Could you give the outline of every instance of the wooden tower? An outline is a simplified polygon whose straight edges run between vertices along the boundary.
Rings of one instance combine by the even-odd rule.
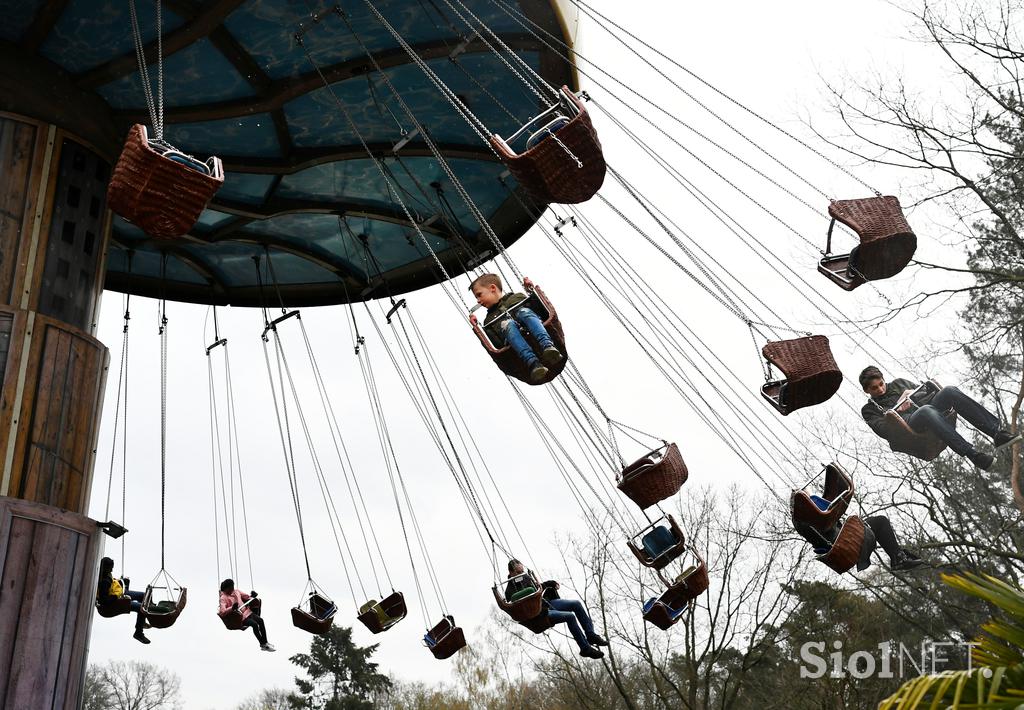
[[[0,112],[0,389],[0,647],[0,708],[24,710],[79,707],[103,536],[96,523],[83,514],[88,502],[109,351],[94,337],[110,224],[104,196],[111,166],[82,142],[53,125]]]

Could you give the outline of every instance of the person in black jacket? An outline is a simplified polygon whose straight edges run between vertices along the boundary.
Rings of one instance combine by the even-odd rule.
[[[967,458],[980,469],[988,470],[995,460],[992,455],[978,450],[958,433],[954,425],[946,421],[945,414],[951,409],[984,434],[991,438],[997,451],[1021,440],[1021,436],[1012,434],[1000,427],[999,419],[976,401],[953,386],[943,387],[922,407],[909,400],[900,401],[905,391],[915,389],[918,385],[906,379],[898,379],[886,384],[882,371],[875,366],[869,366],[860,373],[859,381],[864,391],[870,398],[862,409],[862,416],[875,433],[889,440],[892,423],[886,419],[886,412],[895,412],[916,432],[930,432],[944,442],[956,453]]]
[[[557,591],[560,586],[556,581],[550,580],[542,583],[545,610],[552,625],[565,623],[579,646],[581,656],[598,659],[603,657],[603,652],[596,646],[608,646],[608,641],[595,632],[591,618],[581,601],[559,598]],[[505,600],[510,599],[516,592],[534,586],[535,581],[532,572],[527,576],[523,576],[526,570],[519,560],[513,559],[508,562],[509,580],[505,589]]]
[[[105,557],[100,560],[99,577],[97,588],[97,603],[102,606],[114,604],[119,598],[131,598],[131,608],[137,615],[133,638],[144,644],[149,644],[150,640],[145,635],[143,631],[146,623],[142,608],[143,592],[130,590],[128,578],[115,578],[113,575],[114,559]]]
[[[914,553],[900,546],[889,519],[881,515],[864,518],[865,528],[865,535],[857,565],[858,572],[870,567],[872,554],[879,546],[889,555],[891,571],[906,571],[923,565],[924,561]],[[824,554],[836,540],[842,527],[842,520],[838,521],[834,527],[821,531],[810,524],[794,521],[794,527],[799,534],[812,544],[817,554]]]

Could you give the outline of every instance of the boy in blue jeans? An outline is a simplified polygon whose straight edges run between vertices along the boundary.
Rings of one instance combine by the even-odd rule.
[[[540,383],[549,373],[548,368],[560,363],[565,357],[554,345],[551,337],[540,318],[533,310],[520,304],[528,298],[525,294],[516,292],[504,294],[500,277],[495,274],[484,274],[473,281],[469,287],[478,304],[486,308],[485,331],[496,346],[508,345],[525,364],[529,370],[531,383]],[[525,328],[542,349],[540,355],[534,352],[520,328]],[[524,278],[524,287],[531,290],[534,285],[529,278]],[[472,314],[469,321],[475,325],[478,319]]]

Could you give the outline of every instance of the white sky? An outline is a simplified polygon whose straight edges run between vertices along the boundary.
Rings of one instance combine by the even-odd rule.
[[[261,654],[251,633],[226,632],[214,615],[218,581],[229,572],[216,567],[204,343],[213,340],[205,308],[171,303],[168,429],[168,570],[190,589],[190,604],[173,629],[151,632],[149,647],[131,641],[132,620],[94,620],[90,660],[141,659],[171,668],[182,677],[186,708],[227,710],[261,687],[294,687],[289,654],[308,650],[309,636],[291,626],[287,610],[296,603],[306,581],[260,349],[261,316],[254,310],[220,310],[222,333],[229,338],[243,445],[242,459],[255,567],[254,586],[265,600],[264,617],[278,654]],[[829,124],[822,79],[904,72],[928,100],[948,78],[935,53],[906,41],[906,17],[885,2],[825,3],[796,0],[782,5],[744,0],[728,3],[638,2],[626,14],[620,2],[593,0],[594,5],[726,91],[805,138],[801,117]],[[532,567],[556,577],[560,563],[555,537],[584,530],[582,518],[511,393],[450,304],[436,288],[407,297],[533,553]],[[448,678],[450,663],[435,661],[419,642],[424,629],[342,308],[302,310],[395,583],[413,604],[409,618],[379,638],[355,623],[351,599],[308,466],[299,472],[314,576],[340,603],[339,623],[353,624],[358,644],[381,643],[375,659],[389,675],[432,682]],[[573,358],[613,417],[677,441],[691,468],[690,486],[748,482],[752,491],[764,491],[731,452],[688,411],[540,234],[532,233],[510,249],[516,264],[545,289],[560,310]],[[492,575],[450,475],[409,405],[381,348],[370,338],[392,435],[451,610],[473,640],[473,630],[490,612]],[[132,298],[126,572],[140,589],[159,567],[159,365],[155,302]],[[632,86],[759,165],[822,211],[817,217],[667,119],[645,112],[821,247],[827,225],[825,200],[720,128],[691,102],[624,57],[601,29],[583,23],[581,53],[629,79]],[[774,274],[767,275],[746,249],[686,199],[601,116],[596,118],[606,157],[701,243],[775,306],[788,322],[820,332],[836,332]],[[748,381],[752,399],[761,381],[759,357],[744,326],[593,203],[584,207],[688,322]],[[786,258],[850,315],[874,312],[879,296],[869,286],[847,295],[814,273],[816,252],[663,141],[658,149],[756,234],[766,248]],[[840,198],[866,196],[864,189],[795,144],[779,138],[719,101],[716,108],[808,179]],[[89,514],[104,519],[122,312],[120,294],[107,293],[97,336],[111,348],[111,369]],[[949,319],[925,321],[901,320],[889,329],[885,346],[900,358],[920,356],[919,340],[942,336]],[[932,262],[955,259],[939,226],[921,214],[911,217],[919,236],[918,258]],[[893,370],[894,362],[852,351],[850,340],[832,338],[838,362],[850,378],[872,359]],[[803,418],[829,416],[857,424],[850,408],[837,401],[779,422],[798,434]],[[895,301],[926,275],[910,270],[879,287]],[[896,177],[860,166],[854,172],[886,193],[900,194]],[[352,544],[361,544],[340,479],[333,486]],[[585,78],[582,86],[635,128],[640,124]],[[764,472],[781,496],[796,471]],[[610,187],[605,194],[631,214],[638,211]],[[314,391],[307,388],[306,415],[318,420]],[[859,393],[847,383],[840,395],[858,407]],[[707,97],[691,79],[674,71],[674,79]],[[954,381],[955,375],[945,363],[929,371]],[[326,461],[330,445],[323,430],[319,438]],[[106,553],[120,558],[120,545],[111,542]],[[546,399],[536,387],[529,395],[538,404]],[[364,334],[372,331],[362,312]],[[250,588],[244,572],[239,587]]]

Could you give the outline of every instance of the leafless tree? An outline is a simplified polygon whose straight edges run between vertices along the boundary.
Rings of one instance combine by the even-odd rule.
[[[149,663],[136,661],[127,662],[111,661],[105,665],[91,667],[90,672],[94,677],[95,698],[103,698],[106,703],[103,707],[107,710],[175,710],[181,706],[180,687],[180,679],[174,673]]]

